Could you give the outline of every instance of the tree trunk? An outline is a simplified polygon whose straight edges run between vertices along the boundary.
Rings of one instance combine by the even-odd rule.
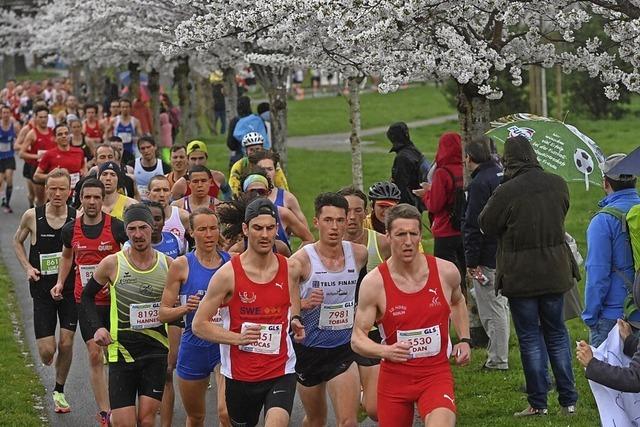
[[[148,87],[150,95],[150,100],[153,123],[152,133],[155,140],[160,144],[160,103],[160,74],[156,68],[152,68],[149,74]]]
[[[556,111],[555,115],[557,120],[564,120],[563,113],[563,105],[562,72],[561,65],[555,65],[555,93],[556,99],[555,106]]]
[[[286,83],[290,68],[284,67],[264,66],[255,64],[251,64],[257,80],[268,95],[269,99],[270,107],[272,147],[280,156],[280,166],[286,174],[287,168],[287,148],[286,144],[287,130],[287,92]]]
[[[485,97],[478,94],[478,87],[472,84],[466,84],[462,85],[458,84],[457,108],[462,138],[463,147],[467,143],[473,140],[483,140],[485,133],[489,130],[490,124],[490,101]]]
[[[86,77],[87,89],[87,98],[89,102],[98,104],[102,104],[104,91],[104,67],[99,67],[92,70],[89,66],[85,64],[83,71]]]
[[[3,55],[2,62],[3,72],[4,76],[3,80],[3,87],[5,82],[11,79],[16,79],[15,58],[13,55]]]
[[[72,81],[72,87],[73,95],[77,98],[79,102],[82,102],[81,95],[81,69],[82,71],[81,64],[75,63],[70,65],[69,70],[69,75]]]
[[[140,76],[140,72],[138,63],[133,62],[129,62],[128,65],[129,76],[130,80],[129,87],[129,97],[132,102],[135,98],[139,96]]]
[[[223,88],[225,99],[226,120],[227,122],[225,128],[229,129],[228,125],[231,120],[237,116],[237,112],[238,92],[235,78],[236,74],[236,70],[231,67],[223,69]]]
[[[350,111],[350,123],[351,125],[350,140],[352,159],[352,183],[358,189],[363,190],[363,168],[361,142],[360,136],[361,126],[360,93],[360,84],[364,78],[360,77],[350,77],[348,80],[349,95],[348,100]]]
[[[211,83],[208,77],[197,76],[197,104],[198,110],[197,117],[199,118],[198,123],[198,129],[200,134],[204,133],[205,129],[214,134],[215,130],[213,125],[214,121],[213,98],[213,91]],[[201,125],[202,119],[204,119],[207,124],[204,130]]]
[[[179,105],[181,112],[181,123],[180,127],[184,141],[188,142],[194,138],[196,132],[195,123],[195,117],[192,102],[192,85],[189,78],[190,70],[189,63],[189,59],[186,55],[182,57],[178,58],[178,64],[174,70],[174,80],[178,90]]]
[[[27,74],[28,71],[25,58],[24,55],[16,54],[15,57],[14,61],[15,65],[15,71],[17,75],[22,75]]]

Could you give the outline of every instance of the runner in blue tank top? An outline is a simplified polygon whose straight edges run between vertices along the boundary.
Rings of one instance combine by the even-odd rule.
[[[4,181],[6,184],[5,191],[2,203],[5,213],[11,213],[10,203],[13,187],[13,174],[16,168],[14,146],[17,134],[19,130],[19,124],[12,119],[11,110],[8,106],[0,106],[0,190]]]
[[[190,214],[190,226],[195,243],[195,251],[175,259],[174,266],[169,270],[160,310],[160,319],[165,322],[172,322],[184,318],[185,327],[180,343],[176,370],[179,378],[179,388],[188,419],[188,426],[202,426],[205,418],[205,397],[210,375],[220,360],[219,346],[199,338],[192,333],[191,324],[200,300],[204,297],[211,278],[220,267],[231,258],[228,254],[218,249],[220,235],[218,218],[213,211],[205,207],[200,207]],[[216,368],[216,379],[218,395],[218,415],[221,425],[229,425],[225,402],[224,387],[224,379]],[[211,321],[216,322],[221,320],[218,314]],[[174,304],[179,296],[181,305]]]

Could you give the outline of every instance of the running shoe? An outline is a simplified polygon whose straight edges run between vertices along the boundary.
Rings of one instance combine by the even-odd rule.
[[[576,412],[576,406],[574,405],[568,405],[570,406],[562,407],[561,410],[562,414],[565,415],[570,416],[575,414]]]
[[[70,407],[68,403],[65,398],[64,393],[60,393],[55,391],[53,393],[54,409],[55,413],[67,413],[71,411]]]
[[[12,208],[8,205],[5,204],[3,208],[4,213],[11,214],[9,213],[13,213],[13,212]]]
[[[530,406],[519,412],[514,413],[514,416],[517,417],[540,416],[547,415],[549,411],[545,408],[533,408]]]
[[[109,412],[102,411],[98,413],[96,417],[99,423],[100,427],[110,427],[110,412]]]

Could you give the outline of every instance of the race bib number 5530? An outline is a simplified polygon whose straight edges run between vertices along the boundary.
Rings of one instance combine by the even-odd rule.
[[[406,342],[411,345],[410,352],[410,356],[413,358],[430,357],[437,355],[440,351],[441,347],[441,338],[439,324],[431,327],[404,331],[400,330],[397,331],[397,342]]]

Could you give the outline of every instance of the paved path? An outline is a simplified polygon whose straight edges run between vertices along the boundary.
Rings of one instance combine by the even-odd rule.
[[[88,378],[88,364],[86,348],[78,330],[75,337],[73,361],[65,389],[65,394],[72,408],[72,412],[67,414],[54,414],[51,394],[55,383],[53,368],[44,366],[39,359],[35,341],[32,316],[32,303],[24,273],[14,254],[11,243],[22,214],[28,207],[27,202],[25,181],[22,175],[22,161],[17,159],[18,168],[14,177],[14,189],[11,203],[14,213],[8,214],[0,213],[0,241],[4,242],[0,247],[1,258],[13,281],[22,316],[19,320],[24,329],[24,336],[34,361],[34,366],[46,389],[43,405],[46,416],[53,427],[83,427],[96,425],[95,416],[97,410]],[[215,415],[216,401],[215,381],[212,381],[212,387],[207,393],[207,417],[205,426],[218,426],[218,421]],[[185,426],[185,413],[177,389],[174,419],[174,426]],[[301,426],[304,412],[297,395],[290,426]],[[335,426],[335,417],[330,407],[329,426]],[[375,426],[373,422],[368,421],[361,424],[363,426]]]
[[[334,134],[317,135],[298,137],[291,137],[287,139],[287,146],[290,147],[307,149],[312,150],[339,151],[350,152],[349,133],[338,133]],[[377,127],[361,131],[362,145],[363,152],[376,153],[374,152],[387,153],[390,149],[373,146],[374,141],[367,141],[365,137],[385,133],[389,127]],[[410,129],[432,125],[439,124],[459,119],[456,113],[451,115],[443,116],[417,121],[406,123]]]

